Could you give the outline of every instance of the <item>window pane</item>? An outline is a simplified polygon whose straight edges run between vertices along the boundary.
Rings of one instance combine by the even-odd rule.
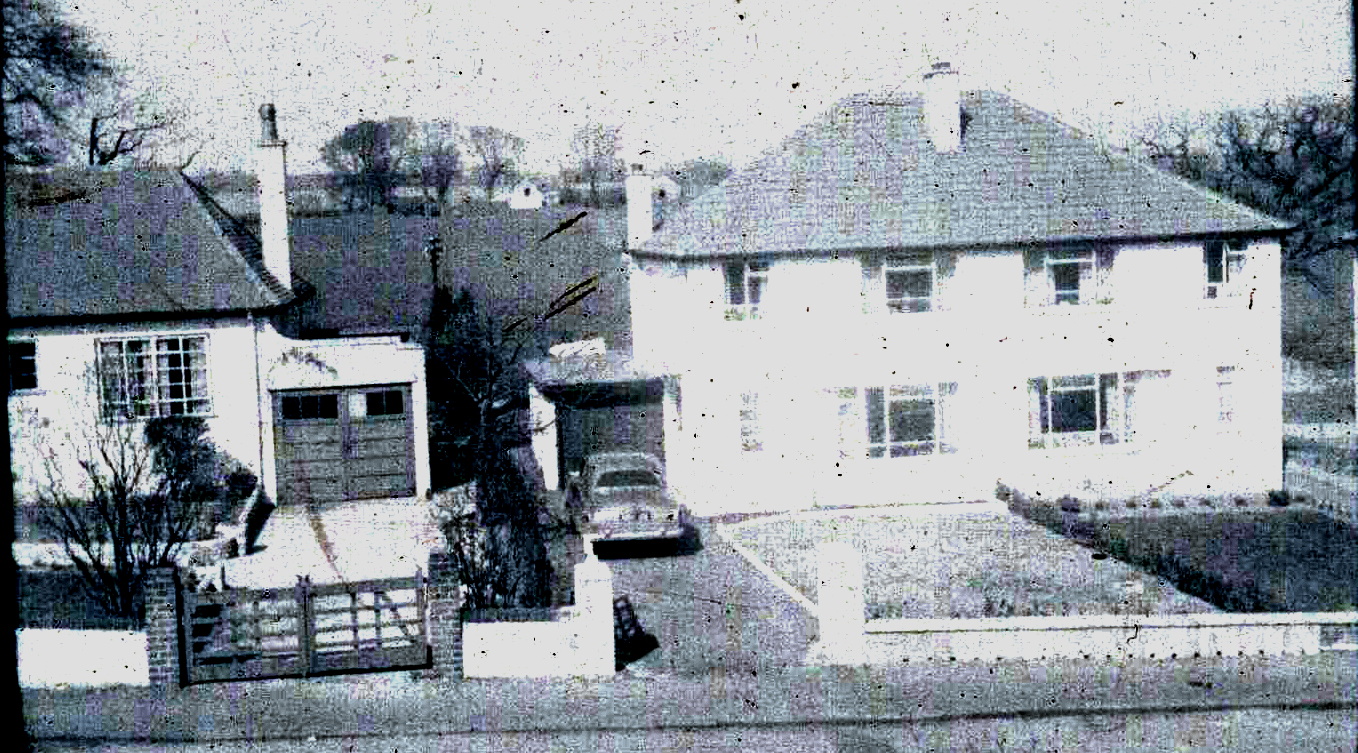
[[[366,414],[369,416],[404,415],[404,407],[401,390],[388,390],[379,392],[366,393]]]
[[[1097,417],[1095,393],[1093,389],[1076,391],[1054,391],[1051,396],[1051,431],[1059,433],[1093,431],[1097,428]]]
[[[1225,281],[1224,268],[1224,263],[1225,244],[1220,241],[1210,241],[1205,244],[1204,256],[1208,283],[1221,283]]]
[[[744,275],[743,265],[737,264],[727,264],[725,268],[727,296],[727,303],[731,305],[741,305],[745,303]]]
[[[752,305],[757,305],[761,302],[762,296],[762,291],[766,285],[766,280],[755,277],[749,279],[748,301]]]
[[[302,412],[301,399],[297,397],[286,396],[282,398],[282,411],[284,419],[291,420],[297,420],[302,418]]]
[[[884,399],[884,390],[880,388],[869,388],[865,390],[866,396],[866,402],[868,437],[869,442],[878,443],[886,441],[886,421]]]
[[[1053,284],[1055,291],[1056,302],[1078,302],[1079,298],[1080,276],[1080,269],[1078,265],[1072,264],[1060,264],[1051,267]]]
[[[22,390],[35,389],[37,385],[35,350],[35,342],[10,342],[9,347],[10,390]]]
[[[932,272],[927,270],[911,270],[907,271],[891,271],[886,274],[887,299],[914,298],[922,298],[929,297],[932,292]]]
[[[890,407],[891,442],[911,442],[932,441],[934,437],[935,416],[933,402],[929,400],[894,400]]]
[[[318,417],[322,419],[336,419],[338,415],[338,399],[337,395],[330,394],[319,396]]]

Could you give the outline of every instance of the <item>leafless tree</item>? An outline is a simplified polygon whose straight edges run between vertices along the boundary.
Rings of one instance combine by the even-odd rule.
[[[1318,287],[1323,286],[1313,263],[1342,247],[1342,237],[1354,228],[1354,190],[1352,166],[1355,144],[1351,103],[1345,96],[1288,100],[1250,109],[1233,110],[1199,121],[1184,118],[1157,126],[1141,138],[1148,156],[1164,167],[1257,209],[1297,225],[1297,230],[1283,242],[1287,271],[1301,275]]]
[[[86,91],[112,72],[111,66],[85,30],[64,21],[46,0],[3,0],[3,50],[4,160],[7,165],[49,165],[64,156],[65,144],[60,135],[69,124],[69,112],[80,104]]]
[[[487,201],[493,200],[496,187],[502,183],[512,179],[516,172],[516,165],[524,146],[524,141],[511,133],[492,126],[473,126],[468,129],[466,137],[467,146],[478,162],[477,171],[477,183],[485,190]]]
[[[617,156],[620,148],[620,129],[615,126],[607,126],[595,123],[589,123],[577,129],[574,134],[572,142],[572,155],[581,180],[589,186],[591,206],[600,207],[601,203],[599,192],[599,183],[617,176],[623,168]]]
[[[140,618],[142,585],[149,569],[173,563],[180,548],[198,533],[207,507],[216,499],[217,489],[211,468],[215,460],[215,451],[196,437],[203,431],[178,424],[202,419],[165,418],[148,422],[98,421],[81,426],[38,447],[41,465],[33,487],[40,513],[39,525],[60,543],[91,594],[110,613],[129,618]],[[185,443],[165,438],[185,435],[194,437]],[[77,473],[62,458],[70,452]]]
[[[105,167],[122,161],[141,166],[167,166],[182,170],[187,169],[204,144],[186,132],[188,119],[187,109],[178,103],[166,103],[165,95],[149,91],[137,93],[130,84],[120,81],[113,83],[103,91],[89,97],[84,108],[86,126],[72,136],[72,140],[84,143],[87,164],[92,167]]]
[[[537,316],[498,320],[488,315],[466,290],[451,296],[441,285],[435,290],[426,345],[430,409],[431,449],[443,477],[434,480],[435,489],[472,482],[474,507],[463,497],[460,504],[446,506],[442,525],[468,594],[469,606],[549,606],[552,573],[546,547],[548,532],[536,482],[517,459],[531,440],[527,382],[520,358],[534,335],[547,322],[597,291],[597,275],[570,287]]]

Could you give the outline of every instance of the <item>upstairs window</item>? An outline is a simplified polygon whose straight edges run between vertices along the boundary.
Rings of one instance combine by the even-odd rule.
[[[870,459],[897,458],[950,452],[954,450],[945,440],[944,411],[946,402],[956,389],[954,382],[937,384],[905,385],[860,388],[843,388],[837,391],[839,406],[841,458],[864,457]]]
[[[884,260],[883,271],[886,307],[890,313],[909,313],[932,311],[936,276],[934,257],[932,252],[918,252],[914,254],[889,256]]]
[[[1215,299],[1240,295],[1247,255],[1245,241],[1233,241],[1211,240],[1204,243],[1205,299]]]
[[[1100,248],[1034,250],[1026,253],[1026,262],[1030,305],[1085,305],[1111,302],[1112,293],[1110,279],[1115,251],[1111,248]]]
[[[134,419],[173,416],[206,416],[211,414],[211,403],[208,391],[207,338],[202,336],[100,340],[97,345],[102,414],[107,419]]]
[[[946,252],[920,251],[898,251],[883,255],[872,255],[863,259],[863,280],[864,312],[871,314],[898,314],[927,312],[940,310],[939,292],[942,282],[952,274],[955,256]]]
[[[9,387],[10,392],[37,389],[36,347],[33,341],[10,341],[8,345]]]
[[[725,267],[726,289],[726,320],[759,319],[761,312],[760,307],[767,289],[769,264],[765,262],[752,261],[728,262]]]

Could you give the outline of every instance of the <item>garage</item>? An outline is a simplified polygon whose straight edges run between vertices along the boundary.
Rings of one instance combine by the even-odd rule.
[[[313,390],[294,390],[273,392],[274,429],[279,502],[283,504],[410,496],[415,493],[414,446],[410,384],[399,384]]]
[[[663,385],[660,380],[587,386],[582,389],[547,389],[557,408],[558,466],[566,473],[580,471],[587,456],[597,452],[620,451],[637,451],[649,453],[664,461],[663,422]]]

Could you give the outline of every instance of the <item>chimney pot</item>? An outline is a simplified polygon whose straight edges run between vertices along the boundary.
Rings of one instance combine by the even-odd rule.
[[[278,131],[276,116],[276,107],[272,104],[264,104],[259,109],[261,120],[261,127],[262,131],[261,140],[265,143],[272,143],[280,141]]]

